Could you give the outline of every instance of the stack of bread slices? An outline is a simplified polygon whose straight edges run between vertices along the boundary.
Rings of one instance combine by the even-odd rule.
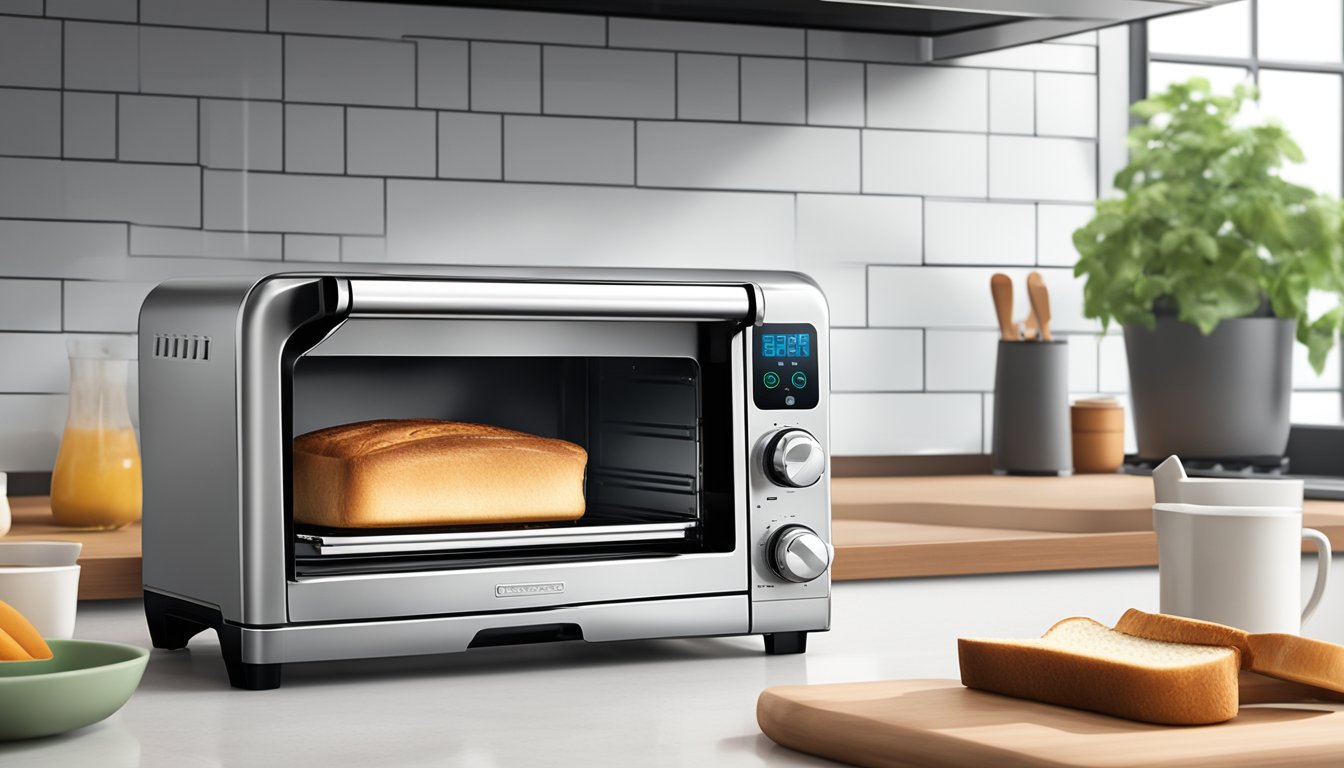
[[[1130,609],[1112,629],[1087,618],[1068,618],[1054,625],[1039,639],[1017,640],[959,639],[959,655],[962,683],[971,688],[1113,715],[1133,720],[1170,725],[1202,725],[1228,721],[1237,715],[1241,695],[1239,677],[1242,670],[1309,686],[1318,698],[1335,698],[1344,693],[1344,646],[1286,634],[1253,634],[1220,624]]]

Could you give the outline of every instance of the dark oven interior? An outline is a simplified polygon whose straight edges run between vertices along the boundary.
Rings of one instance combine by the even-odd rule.
[[[578,521],[516,525],[466,525],[431,528],[322,529],[293,524],[292,577],[298,577],[568,562],[611,558],[656,557],[734,549],[731,390],[731,370],[724,328],[703,328],[698,335],[697,356],[305,356],[294,362],[289,420],[290,437],[326,427],[373,419],[429,418],[489,424],[576,443],[589,452],[584,484],[586,511]],[[287,519],[291,520],[292,489],[287,489]]]

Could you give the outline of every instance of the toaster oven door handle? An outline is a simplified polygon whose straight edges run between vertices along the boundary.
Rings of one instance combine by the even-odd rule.
[[[763,315],[762,291],[753,284],[652,284],[368,279],[350,279],[350,316],[476,316],[708,321],[724,320],[754,325],[759,324]]]

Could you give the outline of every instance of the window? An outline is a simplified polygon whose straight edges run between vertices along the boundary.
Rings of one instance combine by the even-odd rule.
[[[1284,177],[1337,197],[1344,188],[1342,105],[1344,101],[1344,4],[1339,0],[1239,0],[1207,9],[1160,18],[1148,23],[1148,91],[1155,92],[1195,75],[1206,77],[1216,91],[1228,92],[1239,82],[1255,82],[1261,89],[1260,113],[1280,119],[1303,148],[1307,163],[1285,169]]]

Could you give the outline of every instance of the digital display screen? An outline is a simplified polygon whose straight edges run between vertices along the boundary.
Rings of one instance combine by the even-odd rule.
[[[762,358],[810,358],[811,334],[803,333],[791,333],[787,334],[761,334],[762,344]]]

